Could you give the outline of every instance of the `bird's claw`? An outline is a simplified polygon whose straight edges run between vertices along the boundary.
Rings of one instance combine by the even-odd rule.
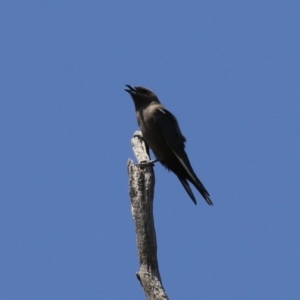
[[[158,160],[143,160],[145,161],[141,161],[138,165],[140,167],[145,167],[150,166],[154,167],[154,163]]]

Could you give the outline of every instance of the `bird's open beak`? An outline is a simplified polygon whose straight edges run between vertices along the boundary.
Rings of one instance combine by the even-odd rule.
[[[129,89],[125,89],[125,91],[132,95],[135,95],[137,92],[135,88],[129,85],[127,85],[125,86]]]

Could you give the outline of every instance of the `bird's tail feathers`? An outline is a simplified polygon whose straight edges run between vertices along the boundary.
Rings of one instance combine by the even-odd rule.
[[[196,206],[197,204],[197,202],[195,197],[189,185],[188,181],[184,178],[182,178],[178,176],[178,178],[182,184],[188,194],[192,200],[195,204]]]
[[[197,182],[192,181],[193,184],[209,205],[213,205],[213,203],[208,192],[200,181],[200,180],[195,181]]]

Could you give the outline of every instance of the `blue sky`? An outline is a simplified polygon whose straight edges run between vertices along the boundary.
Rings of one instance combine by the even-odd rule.
[[[300,194],[299,190],[300,74],[300,1],[166,1],[162,3],[138,1],[9,1],[1,2],[0,19],[0,140],[0,299],[10,300],[29,299],[144,299],[144,294],[134,274],[139,268],[128,191],[127,160],[134,157],[129,142],[137,127],[132,100],[124,90],[125,84],[146,86],[156,92],[164,105],[178,117],[183,132],[187,139],[187,150],[194,169],[209,191],[215,205],[210,208],[194,189],[199,205],[194,205],[175,176],[156,164],[155,215],[160,269],[164,285],[170,299],[300,299]]]

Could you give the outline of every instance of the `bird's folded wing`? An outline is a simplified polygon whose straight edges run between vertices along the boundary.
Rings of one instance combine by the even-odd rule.
[[[177,120],[173,114],[167,110],[163,108],[159,108],[154,115],[154,122],[158,129],[161,133],[166,142],[181,164],[192,179],[195,179],[190,162],[184,149],[185,146],[184,143],[186,140],[182,134],[178,125]]]

